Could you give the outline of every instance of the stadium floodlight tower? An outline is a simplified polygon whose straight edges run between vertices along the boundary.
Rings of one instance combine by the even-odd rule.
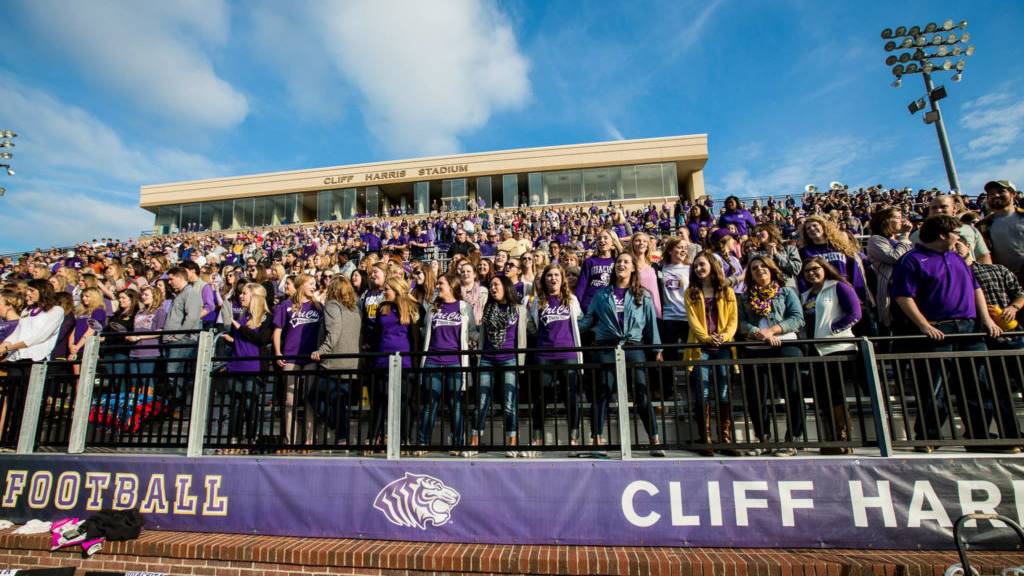
[[[0,130],[0,149],[13,148],[15,145],[13,139],[17,137],[16,133],[10,130]],[[9,163],[0,163],[0,168],[5,169],[8,176],[14,176],[15,172]],[[7,161],[12,159],[14,153],[5,150],[0,153],[0,160]],[[5,196],[6,188],[0,186],[0,197]]]
[[[926,89],[926,95],[911,102],[908,106],[909,113],[914,114],[926,107],[926,98],[931,109],[924,114],[925,124],[935,124],[949,184],[951,190],[961,191],[938,101],[947,96],[945,86],[934,87],[931,74],[953,71],[952,81],[957,82],[961,80],[966,61],[960,56],[971,57],[975,49],[973,45],[966,45],[970,40],[966,20],[955,23],[951,18],[940,25],[933,22],[923,27],[918,26],[887,28],[881,32],[881,38],[886,41],[884,49],[891,54],[886,57],[885,64],[890,66],[895,79],[891,86],[898,88],[902,85],[902,76],[912,74],[922,73]],[[959,58],[954,64],[953,58]]]

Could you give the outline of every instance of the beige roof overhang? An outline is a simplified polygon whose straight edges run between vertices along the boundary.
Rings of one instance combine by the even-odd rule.
[[[707,134],[614,141],[442,156],[250,175],[150,185],[140,187],[140,206],[149,209],[162,205],[243,198],[249,197],[441,179],[605,166],[667,162],[676,162],[680,178],[703,169],[708,157]]]

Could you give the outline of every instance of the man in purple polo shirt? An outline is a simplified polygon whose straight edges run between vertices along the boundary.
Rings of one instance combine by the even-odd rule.
[[[960,222],[955,217],[942,215],[927,219],[920,230],[920,242],[898,262],[894,268],[890,293],[913,327],[928,337],[919,352],[982,352],[988,349],[983,338],[969,337],[945,339],[946,335],[969,334],[980,328],[993,338],[999,337],[1003,331],[990,319],[984,294],[966,263],[954,250],[959,234]],[[948,417],[946,396],[950,391],[956,396],[957,406],[972,439],[988,439],[988,424],[991,420],[994,400],[988,377],[984,369],[976,370],[970,360],[965,360],[963,366],[944,366],[945,362],[938,360],[930,369],[918,370],[916,394],[919,414],[914,428],[917,441],[941,439],[940,430]],[[935,447],[921,444],[914,450],[931,453]],[[943,383],[943,372],[950,373],[949,382]],[[926,374],[933,374],[934,382],[927,382]]]

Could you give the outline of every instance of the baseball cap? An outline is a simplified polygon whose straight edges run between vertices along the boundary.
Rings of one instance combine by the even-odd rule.
[[[1017,191],[1017,189],[1013,182],[1008,180],[996,180],[987,182],[984,186],[984,191],[989,192],[995,188],[1006,188],[1013,191]]]

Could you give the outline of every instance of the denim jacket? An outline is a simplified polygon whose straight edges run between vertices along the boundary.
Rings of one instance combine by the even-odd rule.
[[[591,329],[595,330],[595,341],[600,342],[614,341],[624,344],[628,342],[661,345],[652,298],[645,288],[641,306],[636,305],[631,292],[627,290],[625,294],[623,318],[623,326],[620,327],[617,317],[612,286],[607,286],[600,289],[591,301],[586,312],[579,320],[579,328],[581,332]]]
[[[795,291],[791,288],[783,286],[772,300],[771,310],[767,318],[770,325],[779,325],[782,331],[779,335],[797,332],[803,327],[804,323],[803,311],[798,297]],[[739,318],[739,333],[745,337],[749,337],[752,332],[758,329],[759,317],[753,314],[749,302],[750,295],[749,291],[740,295]]]

